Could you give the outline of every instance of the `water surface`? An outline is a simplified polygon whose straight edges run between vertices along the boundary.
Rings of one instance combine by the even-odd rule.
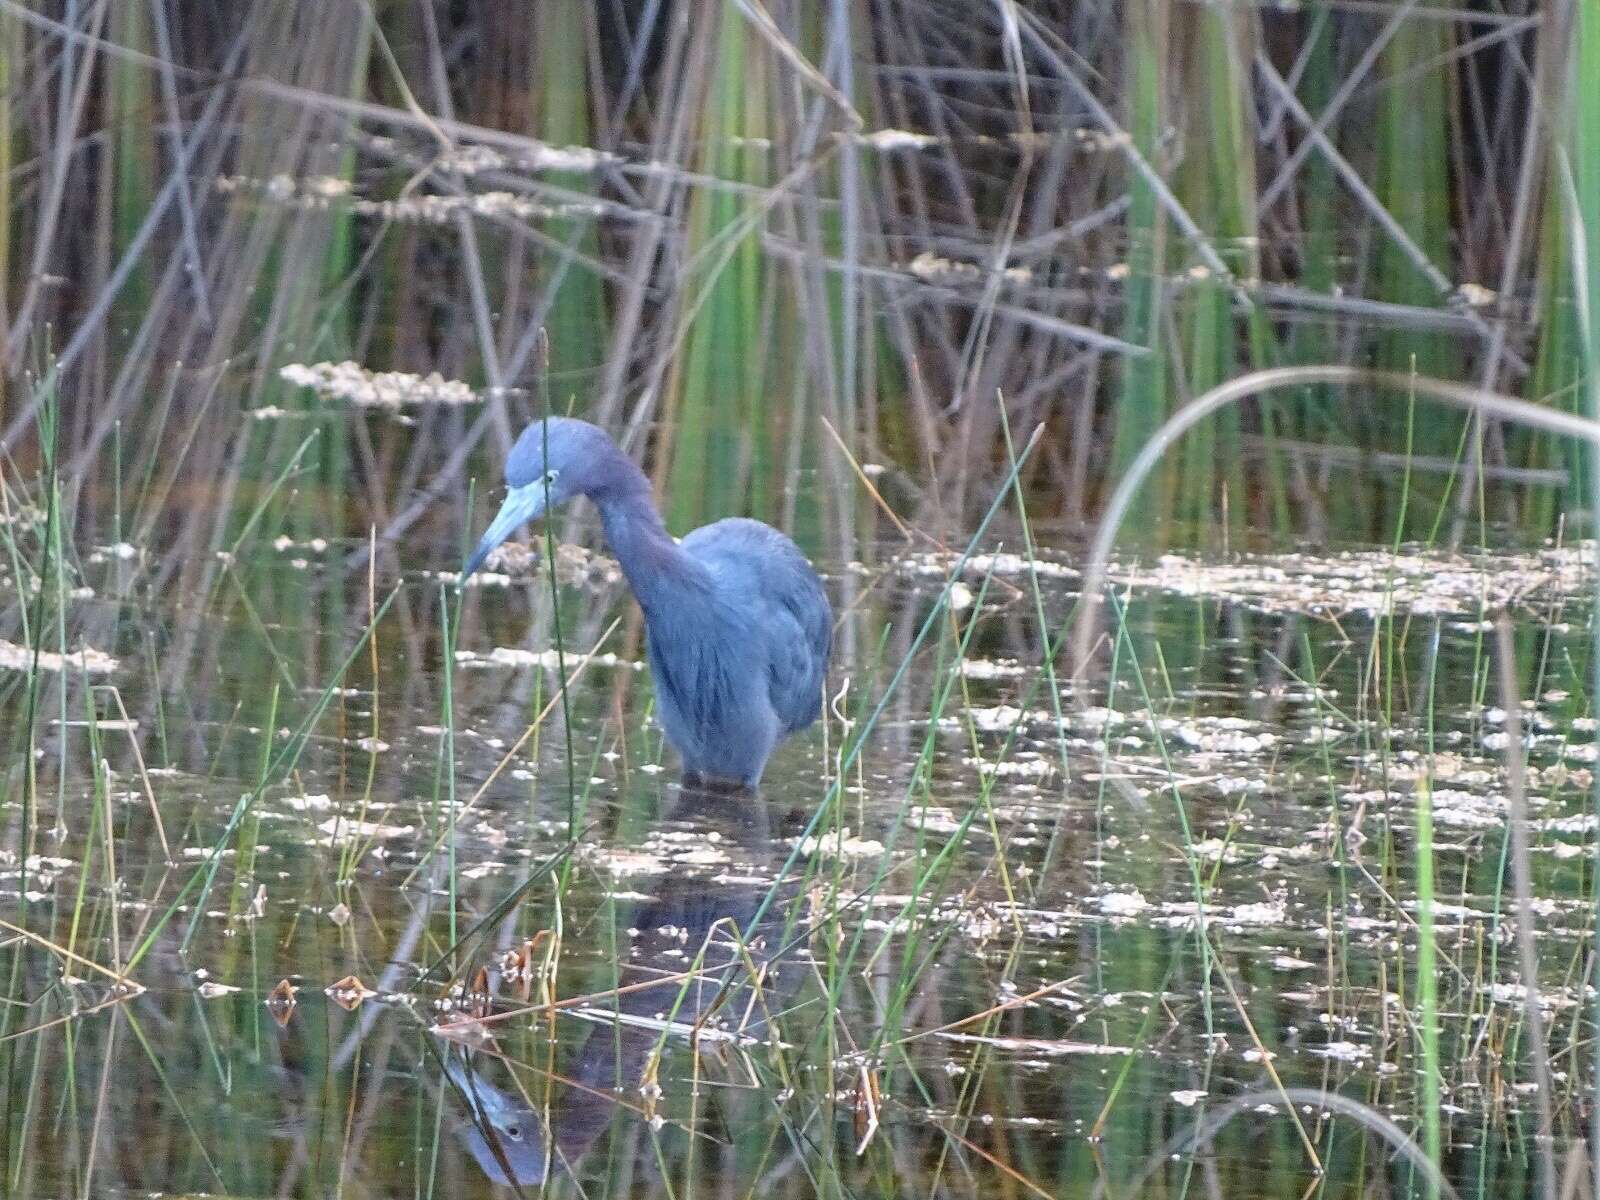
[[[1532,1186],[1537,1115],[1506,862],[1508,718],[1495,679],[1491,605],[1514,605],[1543,1007],[1551,1050],[1558,1159],[1589,1115],[1581,1043],[1594,829],[1587,798],[1596,741],[1585,698],[1587,574],[1578,550],[1450,560],[1426,553],[1127,563],[1115,573],[1123,606],[1092,678],[1071,683],[1041,652],[1073,610],[1077,575],[1067,554],[981,556],[948,588],[951,554],[881,545],[866,562],[820,560],[842,620],[828,721],[775,757],[759,798],[686,792],[654,726],[635,611],[605,559],[563,546],[556,575],[493,576],[459,596],[434,570],[347,571],[354,544],[282,540],[218,571],[208,589],[167,588],[134,548],[87,554],[31,703],[26,662],[4,674],[6,720],[34,727],[34,759],[11,767],[3,918],[9,926],[7,1190],[13,1194],[484,1195],[511,1185],[563,1195],[1308,1195],[1427,1194],[1425,1177],[1363,1124],[1303,1099],[1302,1088],[1355,1100],[1421,1143],[1436,1112],[1446,1176],[1464,1196],[1521,1195]],[[1434,923],[1434,999],[1417,976],[1421,920]],[[1419,909],[1417,867],[1429,852],[1437,901]]]

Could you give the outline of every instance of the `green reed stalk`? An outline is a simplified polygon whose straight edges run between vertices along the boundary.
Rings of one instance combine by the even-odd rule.
[[[1418,984],[1423,1040],[1423,1075],[1424,1148],[1433,1163],[1442,1169],[1441,1105],[1443,1084],[1439,1046],[1439,1011],[1436,964],[1437,953],[1433,905],[1434,883],[1434,862],[1431,773],[1436,753],[1436,694],[1440,621],[1431,622],[1433,636],[1427,657],[1425,713],[1425,751],[1429,768],[1418,791],[1419,825],[1414,873],[1418,881],[1419,925]]]
[[[968,831],[980,815],[992,812],[990,798],[996,777],[992,773],[981,781],[977,798],[939,848],[923,861],[921,844],[918,848],[920,870],[897,916],[911,924],[902,948],[902,969],[872,1044],[873,1049],[898,1039],[903,1010],[926,966],[935,960],[937,949],[950,932],[946,929],[936,940],[936,947],[921,956],[923,961],[913,964],[921,949],[929,922],[917,919],[918,909],[928,897],[934,897],[965,842]],[[934,743],[945,708],[962,679],[961,667],[980,622],[973,618],[962,631],[953,629],[954,659],[935,677],[942,679],[930,710],[928,729],[918,761],[921,776],[921,764],[932,762]],[[847,952],[830,957],[828,978],[830,1010],[837,1007],[843,981],[850,973],[867,932],[864,924],[858,926]],[[909,813],[916,782],[914,778],[886,836],[885,863],[897,845]],[[991,578],[984,579],[974,605],[974,613],[980,611]],[[874,894],[885,875],[880,869],[867,891]],[[888,948],[887,935],[870,957],[874,959]],[[970,741],[977,742],[969,717],[967,730]],[[829,902],[835,902],[839,894],[837,878]],[[923,841],[923,828],[918,827],[918,842]]]
[[[755,227],[749,224],[756,201],[741,190],[702,187],[691,199],[684,259],[705,264],[684,282],[684,305],[697,305],[676,375],[676,404],[667,502],[669,524],[685,530],[711,518],[746,511],[747,452],[766,439],[765,356],[762,346],[763,261]],[[744,19],[735,0],[724,0],[716,21],[717,50],[698,121],[703,172],[720,179],[758,185],[766,181],[765,154],[758,142],[767,132],[761,57],[750,52]],[[725,253],[703,253],[731,236],[737,240]]]
[[[399,594],[398,588],[389,594],[378,608],[373,620],[354,644],[297,728],[273,758],[260,784],[241,797],[230,816],[228,824],[213,846],[204,868],[191,876],[161,915],[153,922],[126,965],[129,972],[154,945],[161,931],[174,915],[197,882],[201,887],[192,907],[196,915],[186,931],[180,947],[186,949],[203,921],[205,905],[214,884],[222,853],[243,820],[252,810],[267,787],[288,775],[299,761],[312,731],[331,705],[335,691],[365,647],[366,642]]]
[[[1441,1100],[1434,906],[1435,901],[1433,824],[1430,781],[1425,776],[1417,789],[1417,824],[1415,858],[1415,876],[1418,912],[1418,949],[1416,961],[1416,985],[1419,1008],[1421,1071],[1421,1115],[1423,1127],[1423,1149],[1431,1163],[1441,1165]],[[1430,1179],[1430,1196],[1438,1196],[1437,1184]]]
[[[51,580],[60,578],[60,490],[57,474],[60,416],[55,378],[52,372],[39,408],[39,443],[44,456],[46,509],[41,563],[36,576],[38,589],[30,630],[26,601],[19,606],[25,640],[34,653],[27,678],[24,721],[25,757],[21,787],[22,846],[20,855],[18,925],[28,927],[29,861],[36,851],[38,803],[38,713],[44,684],[39,656],[43,649],[45,606]],[[14,1192],[20,1180],[25,1156],[14,1151],[10,1136],[14,1123],[12,1109],[16,1045],[12,1037],[12,1019],[25,1011],[15,1004],[0,1005],[0,1084],[0,1117],[6,1136],[2,1145],[6,1160],[0,1164]],[[20,941],[14,943],[7,997],[20,997],[28,946]],[[34,1076],[30,1078],[22,1128],[22,1145],[26,1145],[26,1130],[35,1108]],[[13,540],[13,577],[20,587],[29,575],[17,567]],[[43,1038],[36,1045],[36,1056],[43,1053]]]
[[[147,217],[156,191],[155,180],[158,156],[153,115],[156,110],[152,74],[146,65],[117,56],[108,59],[110,118],[108,122],[115,183],[109,200],[112,206],[113,261],[127,251]],[[111,38],[121,45],[141,54],[151,52],[149,5],[132,3],[113,7]],[[118,300],[125,314],[141,314],[148,303],[149,289],[148,269],[137,266]]]
[[[1338,182],[1326,156],[1312,152],[1301,167],[1302,188],[1297,189],[1302,241],[1302,286],[1314,294],[1331,294],[1336,287],[1341,235],[1347,226],[1340,219]],[[1311,12],[1303,52],[1307,63],[1298,92],[1312,114],[1322,112],[1338,86],[1336,27],[1327,4],[1319,0],[1307,8]],[[1338,437],[1335,421],[1337,400],[1329,388],[1307,389],[1302,404],[1288,406],[1287,426],[1303,438],[1316,440],[1331,432]],[[1286,342],[1283,358],[1289,364],[1328,362],[1336,355],[1326,322],[1311,320],[1295,324]],[[1340,537],[1368,537],[1369,532],[1355,506],[1337,505],[1327,514],[1331,534]]]
[[[228,1186],[215,1162],[207,1151],[206,1140],[201,1134],[190,1114],[183,1091],[175,1084],[161,1053],[151,1044],[134,1012],[126,1007],[118,1010],[127,1020],[130,1031],[138,1042],[160,1083],[169,1103],[188,1133],[194,1151],[210,1175],[217,1189],[226,1193]]]
[[[1068,731],[1061,703],[1061,686],[1055,669],[1055,656],[1051,651],[1051,629],[1045,613],[1043,595],[1040,584],[1035,539],[1018,473],[1012,472],[1012,487],[1028,564],[1029,585],[1045,677],[1056,734],[1055,741],[1061,778],[1061,795],[1065,797],[1072,777],[1068,752]],[[1066,813],[1064,804],[1053,828],[1039,871],[1041,881],[1048,874]],[[1016,448],[1003,399],[998,404],[1008,461],[1014,466],[1017,461]]]
[[[591,145],[595,133],[589,113],[589,96],[600,85],[590,77],[593,6],[581,0],[548,0],[531,8],[535,28],[533,73],[539,137],[556,147]],[[586,398],[592,378],[603,362],[608,324],[603,282],[576,257],[550,263],[544,273],[562,273],[545,321],[549,359],[546,404],[565,412],[572,397]],[[594,221],[586,216],[552,218],[543,230],[590,261],[601,258]],[[596,190],[591,172],[550,172],[547,179],[551,185],[580,195]]]
[[[1572,138],[1574,274],[1578,282],[1580,332],[1587,379],[1585,411],[1594,419],[1600,419],[1600,90],[1592,85],[1600,75],[1600,0],[1577,0],[1576,60],[1568,82],[1573,109]],[[1591,1005],[1591,1035],[1600,1028],[1600,872],[1590,871],[1590,885],[1594,895],[1592,927],[1592,973],[1596,996]],[[1591,622],[1591,703],[1600,708],[1600,590],[1596,590]],[[1591,1195],[1600,1196],[1600,1106],[1592,1106],[1590,1138]],[[1600,450],[1590,450],[1588,507],[1591,514],[1600,514]],[[1600,1043],[1598,1039],[1592,1051],[1592,1085],[1600,1091]],[[1600,818],[1600,775],[1596,774],[1592,804]]]
[[[856,762],[909,672],[912,663],[932,630],[945,614],[954,584],[959,580],[1010,492],[1014,481],[1036,449],[1044,431],[1041,425],[1023,447],[955,563],[931,610],[922,621],[878,699],[856,724],[848,745],[840,756],[837,773],[821,803],[804,829],[794,848],[776,874],[775,879],[783,879],[800,858],[800,843],[817,831],[833,805],[839,803],[844,793],[846,773]],[[756,928],[777,897],[777,886],[774,882],[746,925],[746,935]],[[882,871],[874,886],[881,881]]]
[[[1165,316],[1166,220],[1154,190],[1140,174],[1130,171],[1127,181],[1130,199],[1127,223],[1128,258],[1124,292],[1125,308],[1122,338],[1132,344],[1149,348],[1152,353],[1123,360],[1112,464],[1112,475],[1120,477],[1168,414],[1164,322]],[[1169,7],[1150,0],[1132,0],[1124,7],[1125,59],[1129,132],[1139,153],[1148,161],[1159,162],[1162,156],[1160,140],[1165,130],[1164,78],[1168,46]],[[1133,523],[1148,532],[1170,514],[1171,471],[1162,471],[1139,501],[1141,519]]]
[[[546,519],[543,529],[547,579],[549,587],[551,607],[552,640],[556,654],[563,733],[568,835],[569,841],[577,838],[577,800],[576,767],[572,728],[569,681],[558,572],[554,523]],[[570,871],[563,865],[558,896],[564,893]],[[547,407],[544,437],[548,439],[550,411]],[[547,406],[551,402],[548,378],[544,388]],[[549,496],[547,479],[545,497],[548,509]],[[548,457],[548,440],[541,453]]]
[[[1450,263],[1450,117],[1449,78],[1443,70],[1430,70],[1405,85],[1385,90],[1375,132],[1379,150],[1377,194],[1383,205],[1432,264]],[[1450,339],[1439,334],[1398,329],[1380,338],[1381,360],[1396,369],[1445,378],[1456,376],[1456,356]],[[1391,238],[1376,232],[1378,297],[1382,299],[1429,308],[1443,302],[1432,283]],[[1382,69],[1393,72],[1437,58],[1448,51],[1451,33],[1442,22],[1412,20],[1398,29],[1382,57]],[[1455,433],[1452,421],[1428,421],[1419,431],[1418,452],[1432,456],[1448,455],[1454,449]],[[1376,431],[1383,445],[1396,442],[1395,418],[1380,419]],[[1418,505],[1412,519],[1418,530],[1426,528],[1426,516]],[[1405,537],[1414,536],[1409,525]]]
[[[452,622],[448,586],[441,586],[438,593],[441,641],[444,658],[442,677],[441,715],[444,731],[441,741],[442,768],[446,783],[447,805],[446,829],[454,831],[458,817],[457,781],[455,743],[456,719],[454,697],[454,683],[456,634],[460,622]],[[458,894],[457,837],[452,834],[447,840],[449,890],[448,923],[450,944],[458,942]],[[461,591],[457,588],[458,606]]]
[[[14,159],[12,93],[15,82],[12,76],[12,65],[14,53],[14,21],[10,12],[0,12],[0,297],[11,296],[9,270],[10,264],[13,216],[10,178]],[[0,376],[0,421],[9,421],[10,380]],[[10,303],[9,299],[0,302],[0,311],[9,314]]]
[[[1567,199],[1558,188],[1552,188],[1546,199],[1540,233],[1538,289],[1534,322],[1539,336],[1526,396],[1584,412],[1582,320],[1574,300],[1577,283],[1574,273],[1573,230],[1565,219]],[[1583,447],[1551,439],[1544,435],[1518,434],[1513,461],[1530,467],[1566,465],[1568,475],[1567,496],[1582,497],[1589,456]],[[1557,525],[1561,493],[1555,488],[1531,488],[1524,506],[1522,526],[1530,531],[1546,531]]]
[[[1199,69],[1193,77],[1199,93],[1188,102],[1208,115],[1194,126],[1194,141],[1178,181],[1178,197],[1202,225],[1215,231],[1223,259],[1239,278],[1259,278],[1255,200],[1257,188],[1254,142],[1247,127],[1247,114],[1253,110],[1249,57],[1245,42],[1252,24],[1238,10],[1225,6],[1199,8],[1173,16],[1173,20],[1194,24]],[[1229,498],[1227,517],[1231,527],[1219,542],[1229,545],[1229,535],[1243,532],[1250,509],[1237,414],[1229,414],[1185,447],[1173,514],[1187,529],[1203,530],[1215,516],[1223,493]],[[1232,374],[1240,354],[1232,292],[1226,281],[1208,275],[1185,291],[1180,306],[1184,340],[1185,386],[1189,394],[1204,392]],[[1269,478],[1278,471],[1279,456],[1271,455],[1265,475],[1272,495],[1282,491],[1281,482]],[[1251,346],[1259,342],[1256,316],[1249,317]],[[1251,351],[1256,366],[1266,365]]]

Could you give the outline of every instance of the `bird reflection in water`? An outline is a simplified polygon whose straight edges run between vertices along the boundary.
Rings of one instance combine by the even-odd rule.
[[[746,1043],[766,1038],[765,1017],[785,1004],[802,976],[796,930],[785,925],[792,889],[780,891],[752,931],[783,848],[771,832],[767,800],[761,797],[683,786],[661,825],[694,833],[697,846],[714,842],[734,856],[734,868],[718,867],[716,882],[702,868],[688,869],[679,864],[652,882],[656,895],[618,923],[638,932],[617,971],[617,996],[599,999],[581,1015],[599,1022],[569,1074],[535,1104],[519,1090],[507,1090],[489,1081],[486,1054],[470,1063],[452,1052],[445,1069],[469,1114],[456,1125],[456,1136],[493,1183],[537,1186],[561,1170],[570,1171],[620,1112],[636,1112],[642,1075],[662,1041],[660,1016],[670,1016],[675,1033],[685,1033],[715,1008]],[[702,952],[703,957],[695,977],[686,982],[680,977]],[[669,977],[658,987],[627,991],[629,985]],[[683,1039],[668,1033],[666,1052]]]

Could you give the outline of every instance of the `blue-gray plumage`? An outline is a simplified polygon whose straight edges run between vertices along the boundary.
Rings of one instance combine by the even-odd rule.
[[[647,477],[599,427],[576,419],[552,417],[529,426],[515,444],[506,465],[508,496],[464,568],[463,580],[520,526],[575,495],[585,495],[598,506],[606,537],[644,613],[658,718],[668,739],[681,756],[686,780],[755,787],[773,750],[782,738],[807,727],[818,717],[831,645],[832,612],[817,573],[788,536],[756,520],[721,519],[674,541],[656,510]]]

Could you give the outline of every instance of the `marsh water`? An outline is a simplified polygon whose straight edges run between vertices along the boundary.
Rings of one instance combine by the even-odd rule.
[[[8,1074],[8,1195],[562,1195],[1426,1196],[1433,1184],[1395,1140],[1438,1143],[1447,1183],[1467,1197],[1529,1193],[1545,1147],[1560,1165],[1589,1120],[1594,722],[1586,703],[1589,546],[1475,556],[1384,549],[1323,560],[1289,553],[1124,563],[1095,671],[1075,681],[1047,654],[1078,600],[1073,552],[1020,556],[1004,530],[978,556],[900,541],[818,561],[841,619],[826,721],[779,752],[757,797],[686,791],[653,723],[635,608],[604,556],[561,545],[550,577],[538,546],[461,592],[433,565],[368,571],[359,540],[247,544],[180,588],[134,545],[86,548],[62,583],[66,620],[34,633],[58,651],[7,668],[4,719],[32,732],[33,757],[10,768],[4,908],[12,982],[0,1055]],[[1553,1138],[1541,1140],[1507,853],[1511,732],[1524,739],[1543,1037],[1549,1042]],[[1497,684],[1495,611],[1515,613],[1515,698]]]
[[[1600,495],[1567,413],[1598,412],[1600,191],[1600,46],[1588,4],[772,2],[0,2],[0,1197],[848,1197],[1600,1200],[1597,574]],[[757,796],[685,790],[655,721],[638,613],[582,502],[530,533],[463,589],[454,577],[495,509],[507,452],[526,421],[564,411],[600,425],[646,469],[671,532],[742,514],[789,532],[821,569],[838,618],[824,720],[780,749]],[[1105,587],[1084,598],[1085,547],[1124,485],[1139,491]]]

